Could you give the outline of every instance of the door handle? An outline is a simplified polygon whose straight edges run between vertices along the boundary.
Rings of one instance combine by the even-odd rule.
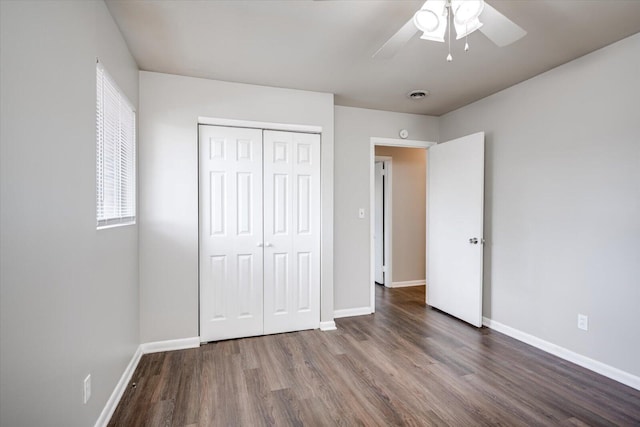
[[[469,241],[470,244],[476,244],[478,243],[478,239],[476,238],[470,238]]]
[[[263,247],[263,243],[262,242],[258,242],[260,243],[257,243],[257,247]]]
[[[272,247],[273,245],[272,243],[266,242],[264,246],[267,247]]]

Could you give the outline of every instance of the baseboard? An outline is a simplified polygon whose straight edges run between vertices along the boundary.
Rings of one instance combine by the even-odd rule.
[[[179,350],[199,347],[200,343],[199,337],[153,342],[140,344],[113,391],[94,426],[101,427],[107,426],[134,372],[141,358],[144,354],[166,351]]]
[[[423,286],[427,283],[426,282],[425,280],[414,280],[410,281],[392,282],[391,286],[388,287],[392,288],[410,287],[415,286]]]
[[[483,325],[489,328],[535,347],[546,352],[573,363],[638,390],[640,390],[640,377],[582,355],[524,332],[485,317],[483,317]]]
[[[111,395],[107,401],[98,419],[95,424],[96,427],[102,427],[107,426],[129,382],[130,381],[143,353],[141,344],[137,349],[118,382],[115,387]]]
[[[328,321],[320,322],[319,329],[322,331],[327,331],[336,330],[337,328],[335,322],[336,321],[331,320],[333,321]]]
[[[343,309],[334,311],[334,318],[340,318],[372,314],[371,307],[357,307],[359,308]]]
[[[180,339],[170,340],[145,343],[141,345],[143,353],[144,354],[154,353],[158,352],[180,350],[185,349],[196,348],[200,346],[200,337],[191,337]]]

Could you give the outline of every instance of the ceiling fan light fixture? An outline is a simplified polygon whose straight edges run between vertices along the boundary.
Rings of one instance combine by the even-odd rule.
[[[470,24],[473,20],[478,19],[484,8],[484,0],[451,0],[451,8],[454,15],[454,21],[456,25],[462,25],[462,26]]]
[[[426,9],[424,9],[417,12],[414,16],[414,22],[417,28],[424,32],[432,32],[436,30],[440,24],[440,19],[434,11]]]
[[[422,32],[420,39],[444,42],[446,33],[449,41],[449,55],[451,52],[451,26],[455,28],[457,39],[466,38],[470,34],[479,29],[492,42],[500,47],[509,45],[525,36],[528,32],[522,28],[483,0],[426,0],[418,11],[371,56],[374,58],[387,59],[392,57],[418,33]],[[465,51],[468,51],[469,40],[465,40]],[[486,24],[481,24],[480,19]]]
[[[477,30],[481,28],[483,25],[477,17],[465,25],[461,25],[454,21],[454,25],[456,32],[456,39],[460,39],[465,37]]]
[[[444,42],[444,36],[447,25],[446,20],[447,12],[446,8],[447,4],[447,0],[428,0],[418,12],[414,16],[413,21],[415,26],[424,33],[419,38],[433,41]]]
[[[422,38],[420,39],[433,41],[440,42],[444,43],[444,26],[442,32],[438,34],[432,33],[424,33],[419,37]]]

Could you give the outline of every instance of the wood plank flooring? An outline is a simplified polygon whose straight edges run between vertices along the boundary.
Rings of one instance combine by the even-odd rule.
[[[450,426],[503,425],[507,426],[596,425],[640,426],[640,392],[485,328],[479,330],[424,305],[424,287],[390,289],[377,287],[377,311],[374,315],[337,319],[338,330],[329,332],[309,331],[225,341],[204,345],[196,349],[144,355],[132,378],[136,386],[127,388],[109,426],[344,426],[365,425]]]

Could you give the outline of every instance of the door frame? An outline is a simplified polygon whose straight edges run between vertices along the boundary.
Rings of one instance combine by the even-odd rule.
[[[374,172],[375,166],[375,146],[386,146],[410,148],[421,148],[425,149],[425,157],[428,148],[438,143],[430,141],[403,139],[375,137],[370,137],[369,168],[369,176],[370,204],[369,208],[370,216],[369,238],[370,242],[370,270],[369,274],[370,290],[370,309],[371,313],[375,313],[375,243],[373,238],[375,230],[374,214],[375,208],[375,176]],[[385,274],[385,285],[387,279]]]
[[[383,163],[384,167],[383,186],[384,190],[383,197],[383,244],[384,242],[383,253],[384,263],[383,267],[384,281],[383,285],[390,288],[392,284],[392,231],[392,217],[393,213],[392,204],[393,197],[392,176],[392,156],[375,156],[374,163],[379,161]],[[375,230],[375,208],[371,212],[371,219],[374,224],[374,232]],[[374,176],[374,208],[375,206],[375,174]],[[374,258],[374,270],[375,268],[375,256]],[[375,281],[375,272],[374,274],[374,283]]]

